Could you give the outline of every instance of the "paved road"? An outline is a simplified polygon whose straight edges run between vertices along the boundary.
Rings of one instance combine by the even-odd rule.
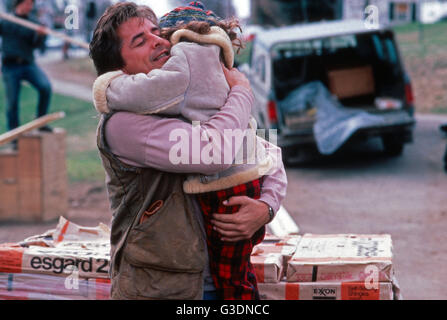
[[[447,117],[433,116],[418,116],[414,143],[407,146],[402,157],[396,158],[387,158],[382,155],[380,140],[350,149],[342,156],[321,159],[310,164],[288,169],[289,187],[284,206],[300,227],[302,233],[387,233],[393,236],[395,270],[405,299],[447,299],[447,288],[444,284],[447,280],[447,209],[447,174],[443,173],[442,158],[447,142],[437,127],[442,123],[447,123]]]

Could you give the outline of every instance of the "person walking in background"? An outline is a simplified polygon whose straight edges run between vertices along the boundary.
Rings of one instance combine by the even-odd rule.
[[[32,86],[38,90],[39,96],[37,111],[37,118],[47,114],[49,108],[52,91],[50,81],[43,71],[36,65],[34,57],[34,50],[44,45],[46,37],[46,28],[42,26],[38,31],[34,31],[8,21],[2,20],[0,23],[0,34],[3,38],[2,45],[2,70],[5,87],[7,104],[7,129],[12,130],[19,126],[19,100],[21,84],[23,80],[28,81]],[[13,5],[15,17],[16,16],[22,19],[30,20],[29,15],[33,8],[34,4],[34,0],[15,0]],[[39,129],[43,131],[53,131],[47,126]]]

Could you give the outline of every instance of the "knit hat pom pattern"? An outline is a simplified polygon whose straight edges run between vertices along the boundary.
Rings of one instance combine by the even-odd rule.
[[[177,26],[186,24],[192,21],[199,21],[208,22],[211,26],[215,26],[217,21],[222,20],[215,13],[210,10],[205,10],[204,6],[201,2],[197,1],[191,1],[188,6],[178,7],[169,12],[163,16],[160,20],[159,24],[160,28],[169,28]]]

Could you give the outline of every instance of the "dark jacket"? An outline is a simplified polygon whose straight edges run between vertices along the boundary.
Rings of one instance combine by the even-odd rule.
[[[106,182],[112,214],[111,239],[111,263],[112,299],[201,299],[203,295],[203,272],[205,267],[206,255],[205,243],[191,198],[184,196],[182,186],[185,179],[185,175],[163,172],[149,168],[137,168],[124,164],[111,153],[105,140],[105,124],[112,115],[102,115],[97,132],[97,142],[106,175]],[[140,221],[145,212],[158,200],[164,201],[161,209],[142,223]]]
[[[0,20],[0,36],[2,36],[2,60],[19,58],[29,63],[34,63],[34,50],[44,45],[46,37],[44,36],[39,36],[37,32],[14,23],[4,20]],[[15,16],[29,20],[37,24],[37,22],[27,17]]]

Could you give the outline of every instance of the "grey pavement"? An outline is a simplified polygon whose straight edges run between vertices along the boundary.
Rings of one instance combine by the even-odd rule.
[[[89,102],[93,102],[92,91],[91,87],[84,86],[66,81],[55,79],[50,77],[53,89],[54,92],[63,95],[76,98],[82,100]]]
[[[50,74],[49,76],[54,92],[63,95],[75,98],[89,102],[93,102],[92,93],[92,88],[88,86],[82,85],[75,83],[58,79]],[[61,51],[57,50],[58,51],[49,50],[43,55],[37,55],[37,59],[38,63],[45,64],[60,60],[62,57]],[[70,58],[82,58],[88,56],[88,52],[82,49],[76,50],[71,49],[70,52]]]

